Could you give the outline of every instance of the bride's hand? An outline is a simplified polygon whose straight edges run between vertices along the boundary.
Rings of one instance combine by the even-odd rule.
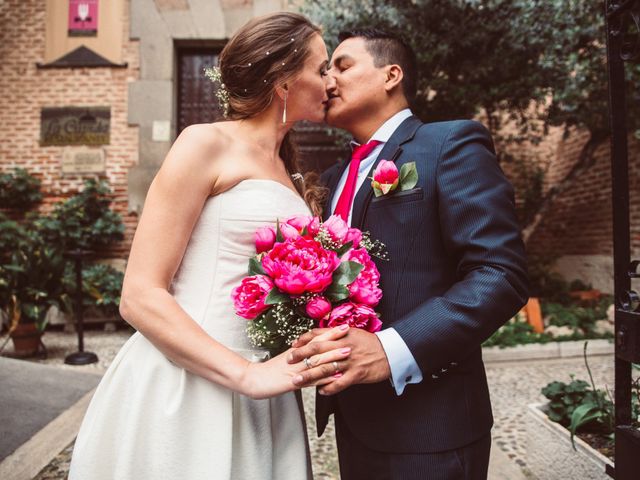
[[[287,361],[289,350],[263,363],[248,363],[241,381],[239,392],[254,399],[262,399],[267,398],[298,389],[291,379],[306,369],[314,369],[324,364],[343,360],[350,355],[350,348],[342,348],[318,354],[310,358],[306,364],[305,361],[290,365]],[[345,336],[349,330],[344,325],[330,329],[312,341],[327,341],[336,340]],[[325,385],[340,377],[331,376],[323,378],[312,385]]]

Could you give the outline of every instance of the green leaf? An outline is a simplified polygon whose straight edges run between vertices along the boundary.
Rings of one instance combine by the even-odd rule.
[[[345,299],[349,297],[349,291],[347,287],[343,285],[336,284],[332,284],[325,290],[324,295],[332,302],[338,302]]]
[[[351,261],[345,261],[340,264],[338,268],[334,271],[333,276],[333,280],[332,284],[347,285],[354,281],[360,272],[364,269],[363,265],[357,262]]]
[[[248,272],[250,276],[257,275],[266,275],[266,274],[260,261],[258,261],[255,257],[251,257],[249,261],[249,268]]]
[[[337,250],[336,249],[336,254],[340,257],[350,249],[353,245],[353,241],[349,241]]]
[[[603,412],[597,404],[587,403],[579,406],[574,410],[571,419],[571,423],[569,428],[571,433],[571,440],[574,450],[576,449],[574,439],[575,434],[578,428],[590,422],[603,416]]]
[[[290,301],[290,297],[286,294],[281,292],[275,286],[267,296],[265,300],[265,304],[270,305],[285,303]]]
[[[408,190],[414,188],[418,181],[418,175],[415,162],[409,162],[401,166],[399,174],[399,182],[401,191]]]
[[[277,220],[276,227],[276,242],[284,242],[284,237],[280,229],[279,224],[279,220]]]

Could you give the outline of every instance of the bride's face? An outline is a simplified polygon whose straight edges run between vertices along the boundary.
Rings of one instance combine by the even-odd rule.
[[[324,79],[328,58],[327,50],[322,37],[318,34],[314,34],[310,41],[309,52],[302,70],[289,86],[289,93],[287,99],[287,121],[292,122],[300,120],[308,120],[314,122],[322,122],[324,119],[327,97]]]

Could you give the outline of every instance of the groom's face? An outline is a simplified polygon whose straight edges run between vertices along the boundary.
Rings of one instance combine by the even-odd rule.
[[[341,42],[333,53],[326,80],[328,98],[325,121],[330,125],[349,130],[351,126],[362,120],[376,114],[380,106],[387,98],[385,89],[386,71],[384,67],[376,67],[372,55],[366,50],[366,42],[363,38],[353,37]]]

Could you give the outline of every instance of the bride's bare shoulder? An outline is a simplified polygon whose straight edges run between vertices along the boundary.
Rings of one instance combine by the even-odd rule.
[[[163,163],[163,167],[174,165],[178,168],[196,169],[208,171],[214,173],[218,165],[231,145],[232,139],[226,128],[217,123],[211,124],[196,124],[186,127],[177,137]]]
[[[191,150],[198,150],[209,157],[212,153],[220,153],[230,146],[231,138],[228,127],[222,123],[211,123],[209,124],[196,124],[186,127],[180,134],[172,147],[187,148]]]

